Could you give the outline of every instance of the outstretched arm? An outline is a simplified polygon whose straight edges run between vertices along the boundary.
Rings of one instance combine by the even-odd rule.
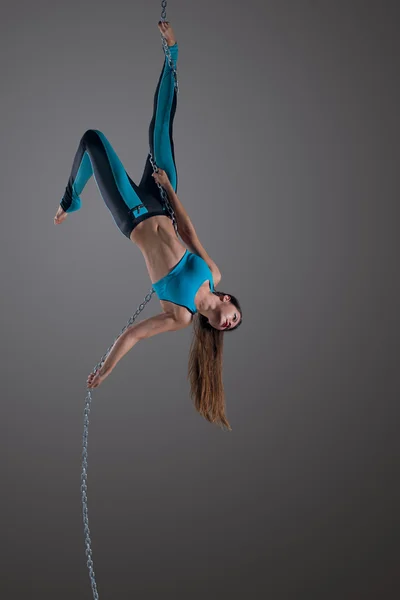
[[[185,327],[186,325],[178,321],[170,314],[164,312],[132,325],[116,340],[102,366],[95,374],[91,373],[87,380],[89,388],[97,387],[111,372],[122,357],[139,341],[167,331],[174,331]]]

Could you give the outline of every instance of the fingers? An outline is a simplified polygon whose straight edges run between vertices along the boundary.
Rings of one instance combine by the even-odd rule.
[[[166,173],[162,169],[158,169],[152,173],[152,177],[153,177],[158,181],[164,180],[166,177]]]
[[[168,31],[170,27],[170,25],[168,21],[159,21],[158,24],[159,29],[164,38],[165,36],[165,35]]]
[[[92,373],[88,376],[87,381],[87,387],[90,388],[96,387],[98,386],[98,382],[97,381],[94,385],[93,382],[97,375],[97,371],[96,373]]]

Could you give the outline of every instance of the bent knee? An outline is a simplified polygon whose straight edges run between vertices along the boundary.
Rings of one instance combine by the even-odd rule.
[[[86,130],[82,137],[83,140],[88,141],[96,139],[98,139],[98,134],[99,134],[103,133],[99,130],[93,129],[90,129]]]

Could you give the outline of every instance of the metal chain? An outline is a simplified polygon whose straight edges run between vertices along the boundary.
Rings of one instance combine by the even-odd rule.
[[[81,490],[83,513],[84,532],[87,562],[93,595],[94,600],[99,600],[93,565],[87,503],[87,464],[88,450],[87,452],[89,417],[92,398],[90,388],[87,388],[87,393],[85,401],[84,416],[83,448],[82,457]],[[155,290],[152,288],[138,308],[112,344],[107,350],[99,362],[92,371],[96,373],[101,367],[113,346],[126,329],[131,326],[145,306],[150,300]],[[157,182],[160,192],[162,200],[171,216],[176,234],[178,235],[175,215],[164,188]],[[175,80],[175,89],[178,94],[178,89],[177,72],[173,65],[170,51],[164,36],[162,36],[163,48],[168,59],[169,65],[174,74]],[[167,0],[162,0],[162,20],[165,21]],[[153,167],[153,172],[158,170],[150,150],[149,154],[151,163]]]
[[[169,213],[170,213],[174,228],[176,234],[178,237],[178,229],[175,214],[164,188],[157,182],[156,183],[159,189],[162,201],[165,205]],[[158,172],[158,168],[155,163],[152,154],[150,150],[149,155],[150,161],[153,168],[153,172]]]

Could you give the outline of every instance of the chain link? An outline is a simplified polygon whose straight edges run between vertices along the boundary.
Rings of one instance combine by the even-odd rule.
[[[165,205],[171,217],[176,235],[178,236],[178,229],[175,214],[169,200],[164,188],[157,182],[156,183],[159,189],[162,201]],[[150,161],[153,168],[153,172],[157,172],[158,170],[153,158],[151,151],[150,150],[149,155]]]
[[[93,565],[87,503],[87,462],[88,452],[87,448],[89,419],[92,398],[91,393],[91,389],[87,387],[87,393],[85,401],[82,461],[81,486],[81,490],[83,513],[84,532],[87,562],[94,600],[99,600]],[[113,346],[120,337],[133,323],[156,291],[152,288],[122,330],[100,360],[93,370],[95,374],[101,367]],[[174,212],[164,188],[157,182],[160,192],[162,200],[171,216],[173,223],[176,235],[178,235],[176,219]],[[173,72],[175,80],[175,89],[178,94],[178,87],[177,72],[173,64],[171,54],[167,43],[164,36],[162,36],[163,49],[168,59],[169,66]],[[166,10],[167,0],[162,0],[162,21],[166,21]],[[150,149],[149,156],[154,172],[159,170],[154,160]]]

